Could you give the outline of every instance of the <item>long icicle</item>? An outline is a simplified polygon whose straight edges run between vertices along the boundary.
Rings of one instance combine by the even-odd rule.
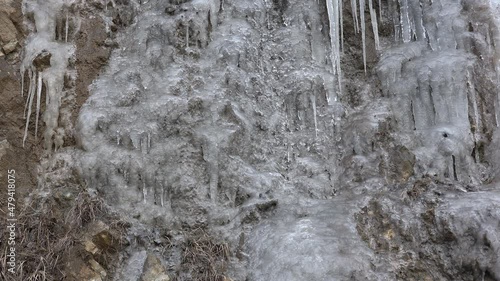
[[[379,19],[381,22],[382,18],[382,4],[381,0],[378,0],[379,12]]]
[[[31,85],[30,94],[29,94],[27,102],[28,106],[28,112],[26,116],[26,120],[25,131],[23,139],[23,147],[25,147],[25,142],[27,138],[28,130],[29,123],[31,114],[33,100],[34,98],[34,85]],[[33,82],[32,84],[34,84]]]
[[[21,95],[23,98],[24,94],[24,80],[25,70],[23,65],[22,64],[20,68],[21,82]]]
[[[342,51],[343,53],[344,49],[344,40],[343,23],[343,1],[341,0],[338,1],[339,5],[339,15],[340,27],[340,31],[341,43],[340,48]]]
[[[29,82],[28,95],[27,101],[25,105],[23,116],[25,119],[26,117],[26,115],[29,103],[29,99],[32,94],[35,90],[34,87],[36,82],[36,78],[33,75],[33,70],[30,68],[28,71]]]
[[[377,18],[375,8],[374,10],[372,1],[374,0],[368,0],[369,5],[370,15],[372,26],[373,31],[374,35],[375,46],[376,50],[379,50],[380,48],[379,38],[378,29]]]
[[[353,16],[354,23],[354,27],[355,33],[358,33],[359,31],[359,26],[357,10],[357,4],[356,0],[351,0],[352,18]]]
[[[310,97],[313,109],[314,120],[315,134],[316,139],[318,135],[317,115],[316,98],[314,94],[313,93]]]
[[[65,41],[67,44],[68,40],[68,36],[69,26],[69,22],[68,22],[69,20],[68,13],[66,13],[65,29]]]
[[[42,77],[42,73],[40,72],[38,72],[37,94],[36,109],[35,129],[35,140],[37,137],[38,125],[40,109],[41,96],[42,90],[42,82],[43,84]]]
[[[343,6],[340,4],[343,0],[332,0],[334,4],[335,18],[337,21],[337,23],[335,31],[335,40],[336,46],[335,44],[336,52],[336,73],[337,77],[338,89],[339,90],[338,95],[336,95],[335,100],[336,102],[338,96],[342,96],[341,72],[340,50],[340,37],[339,33],[341,28],[342,29],[343,29],[341,21],[342,17],[338,15],[342,13],[341,7]],[[338,27],[340,24],[340,29]]]
[[[338,93],[335,97],[337,101],[337,97],[342,95],[341,75],[340,58],[340,47],[339,24],[339,0],[326,0],[327,8],[329,19],[330,30],[331,50],[331,58],[333,71],[334,75],[337,75]]]
[[[365,14],[364,16],[365,8],[365,4],[364,0],[359,0],[360,6],[360,19],[361,23],[362,39],[363,59],[364,71],[366,75],[367,70],[366,65],[366,39],[365,20]]]

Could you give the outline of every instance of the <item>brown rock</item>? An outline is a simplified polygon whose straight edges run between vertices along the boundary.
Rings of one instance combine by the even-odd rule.
[[[2,44],[7,44],[13,41],[16,41],[17,31],[15,26],[12,22],[7,13],[3,12],[0,11],[0,40]]]
[[[150,254],[149,253],[144,264],[143,271],[143,273],[140,280],[143,281],[169,281],[170,279],[168,275],[166,274],[166,270],[164,266],[162,264],[159,258],[154,255]]]
[[[77,280],[86,281],[102,281],[102,279],[99,273],[96,272],[90,268],[85,266],[80,269],[76,275]]]
[[[101,249],[105,251],[111,252],[115,252],[119,247],[119,240],[114,234],[107,230],[103,230],[95,235],[91,241]]]
[[[18,43],[17,40],[13,40],[15,41],[12,41],[8,43],[3,46],[3,50],[5,54],[8,54],[12,52],[16,49]]]
[[[50,63],[51,57],[52,56],[48,51],[44,50],[39,54],[37,55],[33,61],[33,65],[37,68],[38,71],[42,71],[45,69],[50,67],[51,65],[51,61]]]
[[[97,246],[91,241],[86,241],[83,243],[86,251],[92,254],[96,254],[99,250]]]
[[[93,271],[97,273],[102,277],[106,277],[107,274],[103,267],[97,262],[93,259],[92,258],[89,262],[90,266],[93,270]]]

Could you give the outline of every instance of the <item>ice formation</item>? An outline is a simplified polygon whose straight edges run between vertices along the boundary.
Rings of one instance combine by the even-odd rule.
[[[23,147],[27,138],[33,102],[36,98],[35,136],[38,132],[38,123],[41,107],[42,92],[45,92],[45,110],[42,119],[45,125],[45,130],[43,134],[44,146],[48,151],[53,149],[54,138],[63,138],[56,133],[64,134],[64,130],[58,127],[58,123],[61,100],[64,95],[64,78],[68,68],[69,60],[74,54],[74,46],[68,42],[70,23],[75,29],[77,19],[69,18],[68,14],[62,15],[64,9],[76,1],[70,0],[56,0],[44,1],[26,0],[23,7],[24,14],[32,14],[34,21],[33,31],[26,40],[25,53],[21,68],[21,74],[24,80],[25,72],[28,72],[29,81],[28,86],[26,125],[23,141]],[[58,22],[60,18],[64,18],[64,30],[59,33]],[[23,80],[22,92],[25,85]]]
[[[476,12],[468,1],[439,0],[432,3],[411,0],[389,1],[386,13],[393,17],[395,38],[379,37],[378,28],[386,28],[380,0],[378,12],[374,0],[351,1],[354,30],[360,36],[363,67],[345,68],[354,77],[342,77],[341,58],[345,43],[341,2],[337,0],[315,1],[178,1],[174,3],[152,0],[141,4],[137,21],[119,36],[120,48],[115,51],[107,68],[91,87],[91,96],[81,110],[78,121],[78,141],[82,151],[75,152],[81,174],[88,184],[118,209],[148,225],[174,214],[183,223],[195,225],[202,216],[233,237],[248,229],[247,225],[257,224],[246,243],[254,280],[260,281],[272,276],[277,280],[318,280],[345,279],[357,274],[356,269],[368,271],[373,253],[357,235],[353,214],[372,192],[384,191],[412,177],[478,184],[485,166],[485,142],[494,136],[498,109],[498,24],[489,13]],[[47,92],[47,109],[44,115],[46,148],[59,147],[63,128],[58,128],[57,117],[65,69],[72,50],[65,25],[64,34],[55,36],[41,27],[29,40],[23,65],[29,76],[27,114],[28,123],[34,103],[38,113],[44,86]],[[364,71],[369,77],[370,53],[372,46],[379,56],[374,72],[381,84],[364,81],[356,75]],[[280,211],[268,220],[261,204],[275,197],[279,197]],[[50,67],[42,70],[35,68],[32,62],[44,49],[52,55]],[[308,256],[310,249],[316,249],[317,256]],[[328,14],[328,20],[320,18],[320,12]],[[49,13],[44,7],[34,14]],[[341,87],[347,79],[350,87]]]
[[[496,116],[479,114],[479,107],[495,113],[497,109],[496,103],[484,104],[485,97],[494,101],[498,99],[498,83],[495,78],[497,71],[496,44],[489,39],[498,35],[498,25],[489,13],[471,12],[466,16],[460,11],[470,8],[471,2],[460,3],[452,1],[419,4],[415,1],[403,0],[396,17],[400,20],[394,25],[396,40],[401,39],[399,47],[385,50],[382,54],[377,70],[385,97],[390,97],[400,129],[417,138],[419,142],[411,144],[416,150],[417,159],[423,162],[425,167],[436,167],[437,173],[446,177],[473,182],[478,181],[474,163],[480,163],[479,150],[485,140],[482,132],[492,131],[491,124],[495,122]],[[481,66],[484,76],[470,75]],[[478,83],[489,85],[491,90],[477,89]],[[433,156],[429,155],[429,147],[434,147],[437,152]],[[418,149],[421,144],[426,149]],[[477,103],[482,100],[481,105]]]
[[[339,94],[337,96],[342,96],[342,87],[341,80],[342,82],[341,63],[341,50],[340,46],[343,41],[343,35],[340,35],[340,32],[343,31],[343,24],[340,16],[341,12],[341,5],[339,0],[326,0],[327,4],[327,8],[329,19],[330,32],[331,48],[331,59],[332,63],[333,71],[337,78],[337,85]]]

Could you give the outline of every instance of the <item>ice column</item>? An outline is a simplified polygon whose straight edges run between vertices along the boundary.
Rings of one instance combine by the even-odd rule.
[[[370,13],[371,22],[373,30],[374,35],[375,47],[378,51],[380,49],[379,36],[378,32],[378,28],[376,12],[373,7],[372,0],[368,0]]]
[[[342,24],[340,20],[340,13],[339,8],[341,7],[338,0],[326,0],[329,19],[330,30],[331,48],[331,58],[333,70],[334,74],[337,76],[338,92],[341,96],[342,92],[341,78],[340,55],[340,37],[339,30],[343,28],[339,28],[339,23]]]
[[[365,8],[365,1],[363,0],[359,0],[360,6],[360,16],[361,26],[362,38],[362,42],[363,62],[364,68],[365,74],[367,70],[366,67],[366,37],[365,18],[365,14],[364,16]]]

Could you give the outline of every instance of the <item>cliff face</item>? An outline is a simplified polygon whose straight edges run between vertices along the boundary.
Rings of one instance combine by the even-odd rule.
[[[374,2],[266,0],[149,1],[78,2],[74,1],[26,2],[26,11],[32,11],[34,28],[26,44],[24,67],[30,74],[29,105],[46,93],[47,101],[43,116],[45,148],[59,150],[53,157],[67,163],[46,162],[44,168],[60,181],[67,170],[76,169],[88,188],[132,223],[131,242],[116,275],[117,280],[136,280],[142,272],[129,270],[147,262],[144,250],[158,251],[170,274],[181,280],[204,278],[189,267],[190,235],[201,229],[215,241],[203,240],[214,249],[223,244],[228,254],[219,254],[222,266],[209,276],[230,276],[235,280],[473,280],[500,280],[498,257],[498,196],[496,185],[498,167],[498,84],[500,34],[497,3],[483,1],[392,1]],[[101,31],[87,33],[103,45],[92,46],[77,38],[81,7],[88,7],[88,14],[99,16]],[[83,59],[102,46],[117,46],[103,72],[94,81],[93,62],[80,65],[64,57]],[[41,70],[34,63],[44,49],[53,54],[50,67]],[[73,108],[82,103],[85,84],[92,80],[90,94],[73,125]],[[46,185],[55,182],[50,177],[43,177]],[[105,58],[110,51],[103,49],[100,55]],[[72,135],[78,144],[72,147]]]

